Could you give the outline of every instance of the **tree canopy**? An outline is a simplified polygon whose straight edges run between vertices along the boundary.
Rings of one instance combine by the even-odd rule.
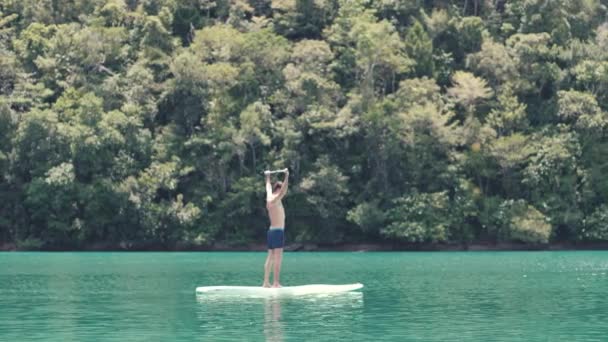
[[[263,169],[289,167],[293,179],[285,202],[290,241],[332,244],[365,242],[434,243],[531,243],[607,241],[608,156],[608,3],[604,1],[537,0],[490,1],[238,0],[72,0],[68,1],[0,0],[0,245],[13,244],[22,249],[93,248],[98,245],[161,248],[185,248],[219,243],[233,245],[262,241],[268,225],[264,205]]]

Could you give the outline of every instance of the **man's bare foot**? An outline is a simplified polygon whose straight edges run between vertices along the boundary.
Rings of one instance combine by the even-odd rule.
[[[282,286],[280,284],[276,283],[271,287],[276,288],[281,288]]]
[[[270,283],[265,282],[262,286],[265,288],[270,288],[271,287]]]

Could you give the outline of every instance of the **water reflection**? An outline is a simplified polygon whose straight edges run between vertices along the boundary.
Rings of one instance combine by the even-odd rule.
[[[283,342],[308,330],[302,325],[331,328],[339,328],[343,321],[344,317],[351,317],[351,321],[360,319],[364,307],[363,292],[349,292],[345,293],[327,295],[281,296],[261,298],[237,296],[201,295],[196,297],[198,304],[197,316],[200,322],[201,334],[205,340],[212,340],[220,337],[228,339],[249,336],[251,340],[263,340],[269,342]],[[308,333],[301,338],[310,337]],[[334,332],[338,333],[342,329],[338,329]]]
[[[284,340],[283,323],[281,319],[281,304],[279,298],[265,298],[264,301],[264,334],[267,342],[281,342]]]
[[[293,331],[295,326],[299,326],[303,320],[312,324],[316,323],[320,326],[327,325],[331,325],[336,316],[348,316],[355,317],[353,310],[359,309],[363,309],[363,293],[359,292],[351,292],[326,295],[315,295],[296,297],[277,297],[264,299],[264,334],[266,342],[284,342],[285,330]],[[285,313],[281,312],[284,305],[287,309]]]

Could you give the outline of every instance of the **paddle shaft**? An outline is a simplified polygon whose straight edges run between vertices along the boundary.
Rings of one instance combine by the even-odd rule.
[[[264,171],[263,174],[269,174],[284,173],[287,171],[283,170],[274,170],[272,171]]]

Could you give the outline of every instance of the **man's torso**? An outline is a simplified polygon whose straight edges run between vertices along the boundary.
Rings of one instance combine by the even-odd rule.
[[[270,220],[270,226],[277,228],[285,228],[285,213],[284,208],[280,200],[274,203],[270,202],[267,202],[267,208]]]

